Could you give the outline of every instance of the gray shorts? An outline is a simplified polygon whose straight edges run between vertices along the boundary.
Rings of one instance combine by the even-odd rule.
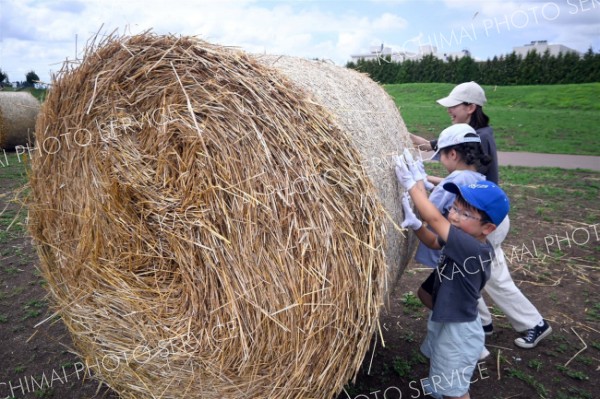
[[[475,321],[455,323],[432,322],[430,314],[427,327],[427,335],[421,347],[422,353],[430,359],[429,385],[428,390],[439,395],[452,396],[461,396],[468,392],[472,375],[484,347],[484,334],[479,316]]]

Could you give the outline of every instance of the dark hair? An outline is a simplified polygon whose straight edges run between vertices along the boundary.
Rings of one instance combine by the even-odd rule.
[[[469,125],[475,130],[489,126],[489,118],[483,111],[482,106],[476,104],[476,108],[471,116],[469,121]],[[462,103],[466,105],[470,105],[470,103]]]
[[[492,161],[492,157],[484,153],[481,143],[472,142],[468,143],[464,143],[440,149],[442,153],[446,153],[453,149],[457,152],[462,160],[468,165],[475,165],[476,169],[478,170],[489,165]],[[477,135],[469,133],[464,136],[467,137],[476,137]]]
[[[492,223],[491,219],[486,212],[474,207],[474,206],[468,203],[460,193],[457,193],[454,202],[458,202],[461,206],[476,211],[480,217],[480,222],[482,225],[488,223]]]

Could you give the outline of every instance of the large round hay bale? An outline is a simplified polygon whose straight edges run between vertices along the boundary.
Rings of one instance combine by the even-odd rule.
[[[109,38],[95,48],[90,48],[79,67],[61,71],[43,106],[36,131],[37,142],[44,142],[43,152],[32,158],[30,226],[52,298],[80,354],[94,373],[125,398],[332,398],[359,368],[376,327],[385,291],[386,210],[364,164],[366,158],[336,115],[282,73],[243,53],[194,39],[145,34],[131,37]],[[381,96],[365,86],[362,95]],[[386,179],[393,181],[391,168]],[[397,266],[405,261],[391,260]]]
[[[39,102],[30,92],[14,92],[0,91],[0,148],[13,150],[17,145],[28,145],[33,142],[36,119],[41,106]]]

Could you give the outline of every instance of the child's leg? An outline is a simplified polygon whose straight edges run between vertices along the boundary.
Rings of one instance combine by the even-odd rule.
[[[481,296],[478,301],[478,312],[481,318],[482,324],[483,325],[485,326],[491,324],[493,320],[492,321],[492,316],[483,298],[483,296]]]
[[[491,266],[491,276],[484,289],[498,307],[506,316],[513,328],[518,331],[525,331],[533,327],[543,320],[541,315],[532,303],[524,296],[520,290],[514,283],[510,274],[501,245],[509,231],[510,227],[510,218],[507,216],[494,232],[487,237],[494,248],[496,258]],[[491,316],[484,301],[480,299],[478,306],[483,325],[491,324]]]
[[[544,319],[536,308],[525,296],[515,284],[511,276],[507,266],[503,250],[499,246],[495,250],[496,259],[492,264],[491,276],[484,289],[497,306],[506,316],[508,320],[515,330],[522,331],[532,328]]]
[[[469,389],[474,371],[484,346],[484,335],[479,317],[476,321],[457,323],[437,323],[430,320],[428,324],[428,335],[431,330],[438,332],[429,342],[431,350],[430,367],[428,382],[431,389],[434,393],[433,397],[440,396],[447,398],[469,398]]]

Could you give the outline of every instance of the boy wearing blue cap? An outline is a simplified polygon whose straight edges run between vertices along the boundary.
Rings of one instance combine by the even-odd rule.
[[[505,193],[493,183],[485,180],[466,185],[447,183],[442,187],[457,196],[446,219],[428,199],[422,177],[412,173],[401,158],[396,158],[396,174],[400,183],[410,195],[423,220],[428,223],[432,230],[426,228],[411,210],[406,193],[403,199],[405,219],[401,226],[412,228],[421,242],[433,249],[442,249],[442,255],[436,268],[419,289],[419,298],[432,310],[428,322],[428,333],[420,349],[430,360],[429,381],[422,386],[435,398],[453,398],[468,399],[471,376],[484,347],[484,334],[477,308],[480,293],[490,275],[491,264],[494,256],[493,248],[486,238],[506,216],[509,210],[509,202]]]

